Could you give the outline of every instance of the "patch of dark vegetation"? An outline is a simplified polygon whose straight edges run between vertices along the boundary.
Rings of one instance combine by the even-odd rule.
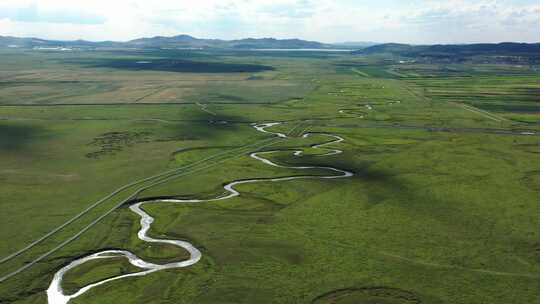
[[[105,156],[113,155],[117,152],[121,151],[125,148],[139,143],[149,142],[151,133],[147,132],[111,132],[100,135],[102,136],[94,138],[93,142],[88,145],[100,147],[98,151],[97,151],[86,154],[86,158],[98,159]]]
[[[366,67],[370,66],[370,64],[363,62],[347,61],[344,61],[334,64],[335,66],[340,67],[350,68],[359,67]]]
[[[526,143],[528,144],[520,144],[514,145],[514,147],[524,152],[535,154],[540,154],[540,144],[530,143]]]
[[[366,287],[364,288],[352,288],[340,289],[329,292],[315,298],[312,302],[314,304],[346,304],[350,303],[361,304],[418,304],[422,303],[421,299],[418,296],[411,292],[395,288],[385,287]]]
[[[88,67],[99,68],[110,68],[137,71],[161,71],[172,72],[195,73],[249,73],[273,70],[275,69],[270,66],[254,64],[225,63],[221,62],[181,60],[173,59],[145,59],[141,60],[129,59],[114,59],[109,60],[103,60],[99,62],[95,62],[87,65]]]
[[[505,112],[526,113],[540,113],[540,106],[536,105],[524,105],[496,104],[488,104],[482,103],[484,104],[475,105],[482,109],[489,111],[498,112]]]
[[[36,138],[44,134],[44,130],[38,127],[29,125],[2,124],[1,124],[0,125],[0,151],[14,151],[21,150],[29,144]]]
[[[539,191],[540,193],[540,171],[530,171],[525,174],[525,175],[521,180],[524,185],[530,189],[534,191]]]
[[[32,288],[27,291],[21,292],[17,292],[17,293],[10,296],[4,297],[0,297],[0,304],[9,304],[14,303],[23,299],[27,299],[43,293],[46,292],[46,288]]]

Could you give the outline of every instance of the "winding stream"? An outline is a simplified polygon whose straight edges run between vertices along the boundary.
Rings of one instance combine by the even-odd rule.
[[[320,135],[330,137],[334,139],[334,140],[321,144],[316,144],[311,146],[312,148],[319,149],[327,149],[325,146],[333,144],[335,144],[343,142],[345,140],[341,137],[336,135],[321,133],[306,133],[301,137],[306,138],[310,137],[314,135]],[[330,151],[324,154],[317,156],[330,156],[339,154],[343,153],[343,151],[336,149],[328,149]],[[294,154],[295,156],[299,156],[303,155],[303,151],[299,150],[301,151],[295,151]]]
[[[188,242],[170,239],[157,239],[150,237],[148,233],[155,219],[142,209],[142,205],[154,203],[197,203],[221,201],[241,195],[235,188],[239,185],[263,182],[277,182],[301,179],[334,179],[351,177],[354,173],[330,167],[302,166],[293,167],[276,164],[263,156],[284,151],[278,149],[276,151],[256,152],[251,153],[250,157],[267,165],[280,168],[299,170],[321,169],[331,171],[335,174],[325,176],[309,175],[289,177],[251,179],[247,180],[235,181],[225,185],[224,188],[227,194],[210,199],[192,199],[188,200],[176,199],[166,199],[143,201],[130,206],[130,210],[140,216],[140,229],[137,237],[144,242],[168,244],[183,248],[189,252],[190,258],[184,261],[165,264],[148,263],[127,250],[108,250],[99,252],[73,261],[59,270],[55,275],[47,291],[48,304],[66,304],[72,299],[77,298],[93,288],[115,281],[130,277],[140,277],[162,270],[188,267],[197,263],[201,258],[201,252]],[[125,258],[134,266],[139,267],[141,271],[113,277],[85,286],[72,295],[65,294],[61,286],[65,273],[89,261],[109,258]],[[334,139],[326,143],[313,145],[312,148],[330,150],[326,153],[319,156],[328,156],[342,153],[342,150],[324,148],[328,145],[343,142],[343,138],[335,135],[319,133],[305,133],[302,138],[307,138],[313,135],[326,136]],[[286,134],[269,131],[265,129],[281,124],[279,123],[254,124],[253,126],[257,131],[269,134],[282,138],[287,138]],[[302,150],[292,151],[295,156],[302,156]]]

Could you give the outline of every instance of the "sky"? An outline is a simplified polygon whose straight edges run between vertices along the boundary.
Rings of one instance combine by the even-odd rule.
[[[297,38],[331,43],[349,41],[395,42],[419,44],[501,42],[506,41],[529,42],[540,42],[540,0],[375,0],[151,0],[0,0],[0,35],[68,40],[82,39],[96,41],[110,40],[125,41],[141,37],[168,36],[187,34],[200,38],[236,39],[251,37]]]

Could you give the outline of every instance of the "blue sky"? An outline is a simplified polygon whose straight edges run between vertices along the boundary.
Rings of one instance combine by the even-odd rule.
[[[122,41],[146,36],[188,34],[203,38],[235,39],[249,37],[299,38],[327,42],[360,41],[423,43],[461,43],[509,41],[540,42],[540,0],[481,0],[477,1],[463,0],[412,0],[408,1],[384,0],[225,0],[0,0],[0,35],[27,36],[54,39],[117,40]]]

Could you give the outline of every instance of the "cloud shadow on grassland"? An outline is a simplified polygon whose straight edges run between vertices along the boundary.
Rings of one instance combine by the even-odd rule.
[[[100,59],[89,61],[78,62],[88,68],[108,68],[133,71],[159,71],[170,72],[193,73],[251,73],[275,70],[271,66],[255,64],[234,63],[230,63],[207,61],[195,61],[183,59]]]
[[[39,127],[27,125],[20,125],[0,123],[0,152],[5,151],[18,151],[26,148],[35,138],[44,134],[44,130]]]

